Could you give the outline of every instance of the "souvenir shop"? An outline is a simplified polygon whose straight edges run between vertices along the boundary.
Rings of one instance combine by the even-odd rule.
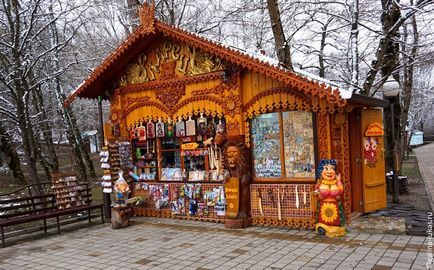
[[[64,102],[67,107],[76,97],[94,99],[101,97],[110,102],[110,114],[104,126],[107,147],[102,184],[104,192],[112,193],[112,184],[119,176],[118,171],[123,170],[123,177],[129,181],[132,195],[147,197],[147,203],[133,208],[134,215],[198,220],[224,223],[229,227],[242,227],[256,225],[313,228],[315,223],[316,199],[313,194],[318,164],[321,159],[334,159],[343,184],[343,206],[348,220],[352,212],[368,212],[385,207],[386,199],[383,150],[382,108],[388,104],[380,100],[355,95],[309,76],[280,68],[270,59],[230,48],[154,19],[152,11],[145,6],[141,13],[141,24]]]

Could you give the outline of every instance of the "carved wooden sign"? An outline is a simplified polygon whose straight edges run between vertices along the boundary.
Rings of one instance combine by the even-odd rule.
[[[227,208],[226,209],[226,218],[232,219],[236,219],[238,214],[239,208],[239,181],[238,177],[230,177],[225,183],[225,192]]]
[[[150,52],[140,54],[134,62],[130,63],[126,71],[121,76],[119,83],[120,86],[124,86],[134,84],[139,84],[150,81],[156,80],[156,73],[161,77],[163,68],[162,65],[167,62],[174,62],[174,65],[176,72],[188,76],[208,73],[223,69],[223,64],[220,58],[201,51],[193,47],[173,42],[169,40],[165,40],[156,48]]]

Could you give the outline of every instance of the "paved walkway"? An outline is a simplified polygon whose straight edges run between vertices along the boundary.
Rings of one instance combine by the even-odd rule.
[[[252,227],[242,230],[233,230],[225,229],[222,224],[206,223],[167,219],[143,218],[133,218],[130,227],[113,231],[109,224],[90,226],[64,233],[60,236],[54,235],[37,240],[14,243],[8,247],[0,250],[0,269],[72,269],[76,270],[87,269],[222,269],[373,269],[381,270],[392,269],[427,269],[428,239],[424,237],[357,233],[353,232],[342,238],[333,239],[317,236],[311,231],[290,230],[278,228]]]
[[[420,171],[426,187],[432,210],[434,211],[434,143],[432,143],[416,148],[415,150]]]

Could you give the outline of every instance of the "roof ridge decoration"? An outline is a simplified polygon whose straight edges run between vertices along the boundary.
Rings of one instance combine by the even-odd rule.
[[[145,35],[149,33],[155,33],[154,20],[155,20],[154,16],[155,12],[155,0],[146,0],[148,1],[144,1],[142,8],[138,7],[139,18],[141,25],[139,26],[141,34]]]

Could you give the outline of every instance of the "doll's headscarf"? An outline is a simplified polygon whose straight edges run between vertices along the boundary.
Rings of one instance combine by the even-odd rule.
[[[328,159],[322,159],[319,164],[317,169],[316,176],[317,179],[320,179],[321,175],[325,165],[332,165],[336,172],[337,166],[336,160]]]

